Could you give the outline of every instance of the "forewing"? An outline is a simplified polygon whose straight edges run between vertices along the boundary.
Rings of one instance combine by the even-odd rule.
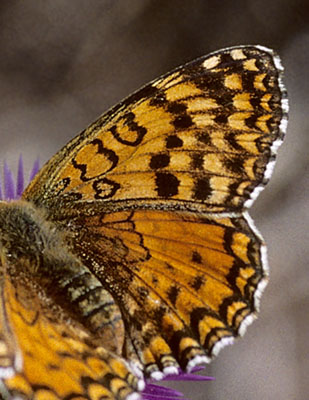
[[[287,109],[286,93],[281,82],[282,69],[279,58],[271,50],[257,46],[243,46],[222,50],[189,63],[152,82],[114,107],[73,140],[48,162],[24,193],[24,198],[47,207],[50,202],[95,202],[113,210],[133,206],[196,210],[211,212],[236,212],[250,205],[270,177],[276,152],[281,142],[286,127]]]

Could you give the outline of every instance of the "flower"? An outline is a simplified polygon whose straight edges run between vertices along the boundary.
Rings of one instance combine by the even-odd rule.
[[[0,200],[4,200],[8,201],[20,198],[21,195],[25,187],[24,170],[22,155],[21,157],[20,155],[18,163],[16,183],[13,174],[6,162],[4,163],[3,174],[3,187],[0,180]],[[184,398],[182,393],[174,389],[166,387],[160,386],[158,384],[154,384],[152,380],[147,380],[145,388],[142,393],[142,400],[189,400]],[[168,375],[163,378],[163,381],[200,381],[213,380],[214,378],[206,376],[196,375],[195,373],[200,371],[205,367],[195,367],[192,371],[193,373],[186,373],[179,370],[179,374],[175,375]],[[39,170],[39,160],[37,159],[34,163],[30,174],[28,183],[32,180]]]
[[[142,399],[145,400],[189,400],[184,398],[182,393],[177,391],[177,390],[161,386],[151,383],[151,381],[148,381],[144,390],[142,394]],[[193,368],[192,373],[187,373],[180,371],[178,375],[168,375],[162,380],[167,381],[196,381],[194,382],[201,381],[212,380],[215,378],[211,377],[198,375],[194,374],[204,369],[205,367],[201,366]]]
[[[25,186],[24,181],[24,173],[23,160],[21,155],[18,162],[17,174],[16,183],[13,174],[6,162],[4,162],[3,175],[3,188],[1,184],[1,178],[0,181],[0,200],[4,200],[8,201],[20,198]],[[34,163],[29,178],[29,182],[32,180],[39,170],[39,160],[37,159]]]

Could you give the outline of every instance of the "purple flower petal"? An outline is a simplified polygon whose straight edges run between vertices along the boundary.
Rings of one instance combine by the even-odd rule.
[[[143,394],[142,397],[143,400],[178,400],[176,399],[185,400],[190,400],[183,397],[177,397],[173,396],[173,397],[161,395],[155,395],[147,394]]]
[[[30,174],[29,181],[31,182],[32,180],[38,172],[40,168],[39,158],[34,162],[33,167]]]
[[[180,375],[169,375],[164,378],[165,381],[207,381],[214,380],[214,378],[212,377],[200,375],[196,375],[189,373],[183,373]]]
[[[183,395],[182,393],[170,388],[150,383],[147,383],[146,387],[144,390],[147,394],[151,394],[152,395],[160,393],[161,395],[165,395],[182,397]]]
[[[24,189],[24,172],[22,155],[20,155],[18,165],[17,177],[16,192],[16,197],[18,198],[21,196]]]
[[[161,393],[160,391],[155,391],[152,393],[146,392],[148,391],[142,393],[142,399],[145,400],[189,400],[184,398],[182,393],[180,393],[180,395],[175,394],[173,390],[171,388],[171,392],[169,394],[165,393]],[[178,393],[180,392],[175,392]]]
[[[15,185],[13,175],[11,171],[6,162],[4,164],[4,197],[6,200],[10,200],[15,198]]]
[[[4,200],[8,201],[20,198],[23,192],[24,188],[24,169],[22,156],[20,155],[18,164],[16,184],[11,170],[5,161],[4,163],[3,172],[3,180],[1,186],[1,176],[0,179],[0,200]],[[28,181],[30,182],[39,170],[39,160],[37,159],[34,163],[30,176],[31,179]]]
[[[148,382],[142,394],[143,400],[189,400],[184,398],[182,393],[176,390]],[[187,373],[180,371],[178,375],[167,375],[164,379],[164,381],[200,381],[213,380],[213,377],[206,376],[196,375],[192,373]],[[198,372],[204,369],[203,365],[193,368],[192,372]]]

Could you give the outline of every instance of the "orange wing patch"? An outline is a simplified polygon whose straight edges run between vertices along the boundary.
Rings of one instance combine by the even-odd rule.
[[[119,399],[126,399],[138,389],[138,382],[136,377],[130,372],[126,363],[118,357],[101,348],[95,348],[90,345],[91,340],[87,340],[86,333],[76,330],[71,326],[48,320],[36,305],[38,300],[34,295],[31,309],[24,307],[19,298],[18,293],[8,280],[3,287],[2,312],[5,316],[5,326],[1,326],[3,334],[9,327],[14,336],[15,352],[21,358],[19,363],[11,368],[15,370],[14,375],[2,380],[11,396],[24,396],[28,399],[39,400],[60,400],[66,398],[71,398],[93,400],[101,398],[112,400]],[[12,340],[12,336],[8,337],[4,334],[5,340]],[[0,375],[3,370],[0,366]]]

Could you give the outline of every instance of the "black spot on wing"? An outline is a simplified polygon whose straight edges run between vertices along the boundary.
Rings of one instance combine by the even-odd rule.
[[[180,184],[180,182],[177,177],[170,173],[166,172],[158,172],[157,171],[155,180],[156,184],[156,188],[157,192],[160,197],[168,198],[174,196],[178,194],[178,188]]]
[[[167,109],[167,111],[173,114],[185,115],[186,113],[187,107],[185,104],[178,102],[168,102]]]
[[[218,124],[226,124],[228,122],[228,118],[230,114],[225,113],[221,113],[217,115],[214,119],[214,121]]]
[[[193,289],[197,291],[205,284],[206,280],[204,276],[202,275],[197,275],[190,283],[190,285]]]
[[[210,145],[212,144],[210,134],[207,132],[202,132],[197,135],[197,140],[201,143],[206,145]]]
[[[184,115],[180,115],[176,117],[173,121],[173,124],[176,129],[185,129],[190,127],[194,124],[191,117],[189,115],[185,114]]]
[[[203,169],[204,157],[204,152],[195,152],[191,154],[191,165],[192,169],[196,170],[196,169],[200,170]]]
[[[246,157],[243,155],[237,155],[235,156],[231,156],[227,157],[224,161],[224,166],[232,172],[242,176],[245,176],[245,172],[244,163],[246,161]]]
[[[199,252],[197,251],[193,251],[192,254],[192,261],[198,264],[202,264],[202,258]]]
[[[179,148],[183,146],[183,141],[176,135],[171,135],[167,137],[166,142],[166,147],[169,149],[175,148]]]
[[[173,306],[177,305],[176,304],[177,299],[180,291],[180,288],[174,285],[170,287],[167,293],[168,298]]]
[[[157,169],[163,168],[168,166],[170,161],[170,156],[167,154],[156,154],[152,156],[150,162],[150,168],[154,170]]]
[[[205,177],[201,178],[199,178],[195,181],[193,189],[193,198],[197,200],[201,200],[202,201],[207,199],[212,193],[212,189],[209,182],[209,179]]]

